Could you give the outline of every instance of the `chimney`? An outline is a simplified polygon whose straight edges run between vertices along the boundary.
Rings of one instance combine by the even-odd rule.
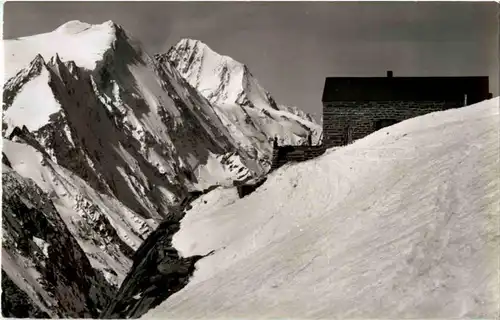
[[[387,71],[387,76],[388,78],[392,78],[393,76],[393,71],[389,71],[391,70]]]

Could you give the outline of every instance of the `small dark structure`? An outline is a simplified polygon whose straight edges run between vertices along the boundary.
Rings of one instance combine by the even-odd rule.
[[[288,145],[284,146],[280,146],[273,149],[273,160],[271,166],[271,172],[289,162],[300,162],[312,159],[317,157],[323,154],[327,149],[322,145],[307,145],[295,146]]]
[[[237,188],[237,190],[239,198],[242,198],[252,193],[263,184],[268,179],[265,177],[257,180],[241,182],[235,181],[233,183]]]
[[[394,77],[393,71],[388,71],[386,77],[326,77],[322,100],[323,106],[323,136],[322,145],[313,146],[308,136],[308,145],[298,146],[278,146],[276,137],[273,144],[273,156],[271,171],[276,169],[288,162],[299,162],[314,158],[324,153],[327,148],[349,144],[355,140],[365,137],[373,132],[407,119],[433,112],[462,107],[492,98],[489,88],[489,82],[487,76],[463,77]]]
[[[348,144],[382,128],[410,118],[437,111],[461,107],[479,102],[490,98],[488,77],[394,77],[392,71],[388,71],[386,77],[332,77],[326,78],[322,100],[323,104],[323,143],[326,148]]]

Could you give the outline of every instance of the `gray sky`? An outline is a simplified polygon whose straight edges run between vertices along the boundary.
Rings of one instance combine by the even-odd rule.
[[[395,76],[453,76],[490,75],[490,90],[495,96],[499,94],[499,46],[498,19],[499,5],[493,2],[418,2],[353,2],[349,3],[317,2],[97,2],[7,2],[4,6],[4,38],[12,38],[50,31],[67,21],[75,19],[90,23],[100,23],[110,19],[121,25],[133,36],[139,39],[150,54],[166,51],[180,39],[186,37],[202,40],[214,50],[247,64],[252,72],[278,102],[297,106],[316,115],[321,114],[321,96],[325,76],[384,76],[386,70],[393,70]]]

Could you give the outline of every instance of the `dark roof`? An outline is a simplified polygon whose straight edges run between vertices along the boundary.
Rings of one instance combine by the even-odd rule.
[[[459,100],[464,98],[464,94],[467,94],[467,98],[468,104],[478,102],[488,98],[489,88],[489,84],[488,77],[483,76],[477,77],[364,77],[330,77],[326,78],[322,101],[324,102],[341,101],[442,101]]]

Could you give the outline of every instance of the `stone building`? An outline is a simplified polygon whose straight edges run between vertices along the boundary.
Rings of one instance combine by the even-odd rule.
[[[322,100],[323,106],[323,146],[326,148],[348,144],[382,128],[410,118],[437,111],[461,107],[479,102],[490,98],[488,77],[393,77],[392,71],[388,71],[386,77],[326,77]]]
[[[364,137],[377,130],[404,120],[432,112],[461,107],[479,102],[490,98],[488,77],[393,77],[392,71],[388,71],[386,77],[332,77],[326,78],[322,99],[323,105],[323,137],[322,144],[314,146],[310,144],[303,146],[278,146],[276,139],[273,148],[273,158],[271,166],[271,171],[276,169],[289,162],[300,162],[314,158],[324,153],[327,148],[349,144],[353,141]]]

